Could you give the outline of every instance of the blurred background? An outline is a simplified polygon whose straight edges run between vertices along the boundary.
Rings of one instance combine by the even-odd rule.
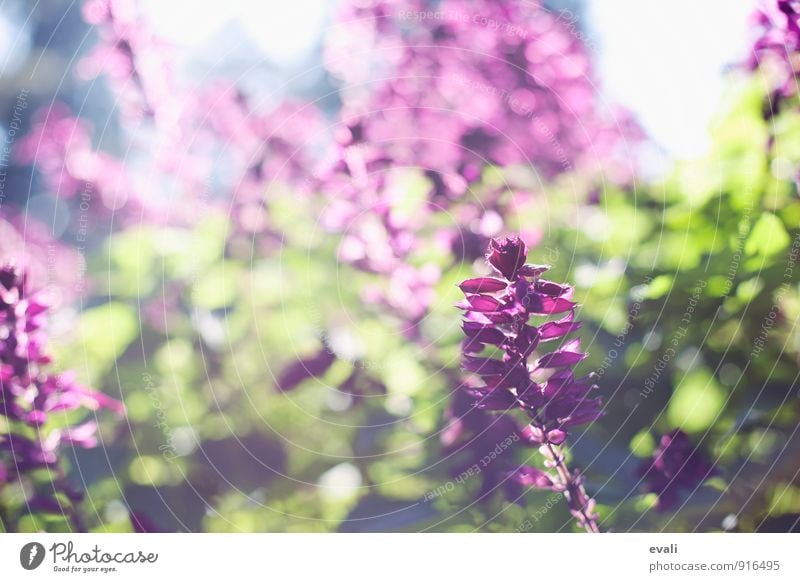
[[[519,443],[489,463],[483,460],[511,433],[500,417],[461,401],[459,281],[488,272],[482,256],[491,237],[518,232],[530,247],[531,262],[552,264],[551,279],[574,286],[586,359],[580,370],[596,373],[605,416],[571,433],[565,454],[583,474],[604,528],[619,531],[795,531],[800,517],[797,380],[800,302],[796,268],[799,232],[796,63],[800,26],[793,2],[578,0],[558,2],[299,0],[286,4],[200,1],[5,0],[0,6],[0,121],[6,147],[0,160],[0,258],[22,267],[50,305],[47,330],[54,371],[72,370],[80,382],[124,404],[122,416],[102,408],[54,413],[43,426],[0,420],[0,435],[26,434],[40,445],[58,433],[58,459],[21,470],[13,445],[1,450],[0,520],[7,531],[574,531],[563,494],[521,486],[509,476],[520,466],[542,465],[535,448]],[[89,417],[97,423],[96,441],[82,445],[65,428]]]

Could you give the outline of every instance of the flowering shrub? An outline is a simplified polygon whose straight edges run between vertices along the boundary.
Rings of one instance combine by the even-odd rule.
[[[631,175],[628,144],[642,137],[627,111],[604,104],[597,90],[587,49],[560,19],[536,2],[514,3],[451,0],[435,5],[419,0],[399,6],[379,1],[343,3],[325,49],[325,63],[331,73],[343,79],[342,100],[333,164],[318,178],[330,209],[320,220],[335,231],[347,233],[338,258],[390,279],[387,291],[369,290],[364,299],[400,313],[410,336],[418,334],[417,325],[426,315],[434,296],[431,290],[442,278],[440,264],[410,265],[433,224],[441,238],[465,250],[466,239],[477,238],[479,247],[503,228],[503,221],[533,197],[528,189],[506,181],[495,187],[483,185],[490,168],[526,165],[548,180],[578,168],[599,180],[626,181]],[[503,193],[511,188],[513,195],[504,201]],[[444,214],[452,224],[440,225]]]
[[[326,46],[326,66],[345,81],[342,144],[365,144],[386,154],[397,164],[421,167],[433,176],[444,198],[464,195],[465,186],[476,179],[486,165],[530,164],[549,178],[579,166],[597,168],[600,160],[605,171],[612,172],[612,160],[623,162],[617,170],[626,176],[625,141],[640,135],[625,112],[608,107],[599,100],[587,48],[557,16],[544,9],[539,2],[501,3],[488,0],[447,0],[436,5],[420,0],[397,5],[380,0],[346,3],[340,8],[339,21]]]

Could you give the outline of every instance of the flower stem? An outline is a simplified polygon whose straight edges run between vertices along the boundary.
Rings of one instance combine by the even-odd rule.
[[[576,517],[580,525],[590,533],[600,533],[596,515],[591,508],[594,503],[584,489],[580,475],[571,473],[564,460],[564,455],[559,446],[547,442],[544,446],[547,451],[547,456],[553,461],[561,485],[564,489],[564,493],[572,514]]]

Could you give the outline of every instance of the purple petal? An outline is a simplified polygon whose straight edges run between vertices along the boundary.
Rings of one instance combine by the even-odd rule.
[[[537,361],[537,367],[542,368],[555,368],[567,366],[571,366],[578,363],[588,356],[583,353],[563,351],[557,351],[543,356]]]
[[[11,378],[14,374],[14,368],[10,365],[4,364],[0,364],[0,382],[3,382]]]
[[[539,327],[541,341],[545,341],[563,337],[580,329],[583,324],[580,322],[548,322]]]
[[[532,302],[531,306],[529,309],[531,313],[545,315],[550,315],[567,312],[573,310],[578,304],[563,298],[553,298],[545,296],[541,296],[539,302]]]
[[[480,324],[480,323],[466,321],[463,325],[463,330],[469,339],[486,344],[500,345],[506,341],[506,336],[499,330],[490,326]]]
[[[562,285],[546,280],[540,280],[535,282],[535,291],[554,298],[559,297],[571,292],[572,288],[567,285]]]
[[[566,428],[572,426],[577,426],[589,423],[601,418],[604,414],[601,410],[602,404],[601,400],[598,398],[581,402],[571,414],[561,420],[561,427]]]
[[[518,274],[528,277],[536,277],[550,269],[550,265],[543,265],[525,264],[518,270]]]
[[[567,437],[567,433],[564,431],[559,429],[555,429],[548,432],[546,436],[547,440],[551,443],[555,445],[559,445],[563,443]]]
[[[543,471],[531,466],[521,466],[511,474],[511,478],[522,486],[546,489],[552,487],[553,483],[552,479]]]
[[[516,399],[511,393],[506,390],[470,390],[469,393],[475,400],[475,406],[480,409],[493,411],[508,410],[516,405]]]
[[[526,357],[530,355],[535,350],[539,343],[540,338],[539,331],[537,328],[531,326],[525,325],[517,337],[516,344],[517,349]]]
[[[535,445],[542,445],[545,441],[545,436],[544,432],[540,427],[532,425],[527,425],[521,432],[523,438],[528,444]]]
[[[85,448],[92,448],[96,446],[98,442],[96,434],[97,432],[97,423],[94,421],[89,421],[77,426],[64,429],[61,433],[61,442],[76,445]]]
[[[499,279],[488,277],[484,277],[482,278],[474,278],[463,281],[459,286],[462,291],[467,294],[499,292],[507,288],[507,283]]]
[[[517,236],[513,236],[503,239],[491,239],[487,256],[487,260],[492,267],[510,281],[516,280],[518,270],[524,265],[527,258],[527,249],[525,243]]]
[[[459,307],[483,313],[486,312],[495,312],[499,311],[503,308],[503,304],[493,297],[485,295],[470,295],[465,299],[466,303],[459,304]]]
[[[514,318],[512,314],[506,311],[499,311],[495,312],[487,312],[480,314],[491,323],[500,324],[504,324],[511,323]]]
[[[500,360],[489,358],[482,358],[470,356],[465,356],[463,366],[466,371],[472,372],[481,375],[497,375],[501,376],[507,374],[507,368],[505,363]]]

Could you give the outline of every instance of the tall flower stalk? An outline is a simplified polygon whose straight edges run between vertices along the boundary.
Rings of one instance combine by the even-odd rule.
[[[51,359],[46,350],[47,335],[45,330],[47,306],[41,293],[29,291],[24,273],[12,266],[0,267],[0,414],[4,421],[0,428],[0,490],[14,482],[22,486],[32,485],[31,494],[26,497],[27,511],[61,514],[75,530],[82,529],[74,503],[82,496],[69,485],[59,461],[62,444],[91,448],[97,445],[95,420],[55,428],[47,421],[55,418],[63,424],[69,412],[82,408],[93,410],[107,408],[122,413],[122,403],[77,384],[72,373],[55,374],[48,371]],[[3,511],[4,529],[11,529],[11,518]]]
[[[580,349],[579,339],[565,339],[581,327],[574,319],[576,304],[572,300],[573,288],[540,278],[549,266],[527,264],[527,247],[519,237],[510,237],[502,240],[492,239],[486,258],[498,276],[468,279],[459,285],[466,299],[458,305],[465,311],[463,328],[466,338],[463,345],[463,369],[477,378],[465,388],[477,408],[492,411],[524,410],[530,421],[521,433],[529,444],[538,445],[548,471],[526,466],[516,469],[510,477],[520,484],[563,492],[572,514],[580,526],[591,532],[599,532],[594,500],[587,496],[580,471],[568,468],[563,447],[570,428],[594,421],[601,416],[601,398],[589,398],[596,386],[592,382],[592,375],[577,379],[571,369],[587,356]],[[561,340],[561,345],[549,352],[543,349],[545,344]],[[532,323],[531,318],[543,318],[538,325]],[[552,316],[560,314],[561,318],[553,321]]]

